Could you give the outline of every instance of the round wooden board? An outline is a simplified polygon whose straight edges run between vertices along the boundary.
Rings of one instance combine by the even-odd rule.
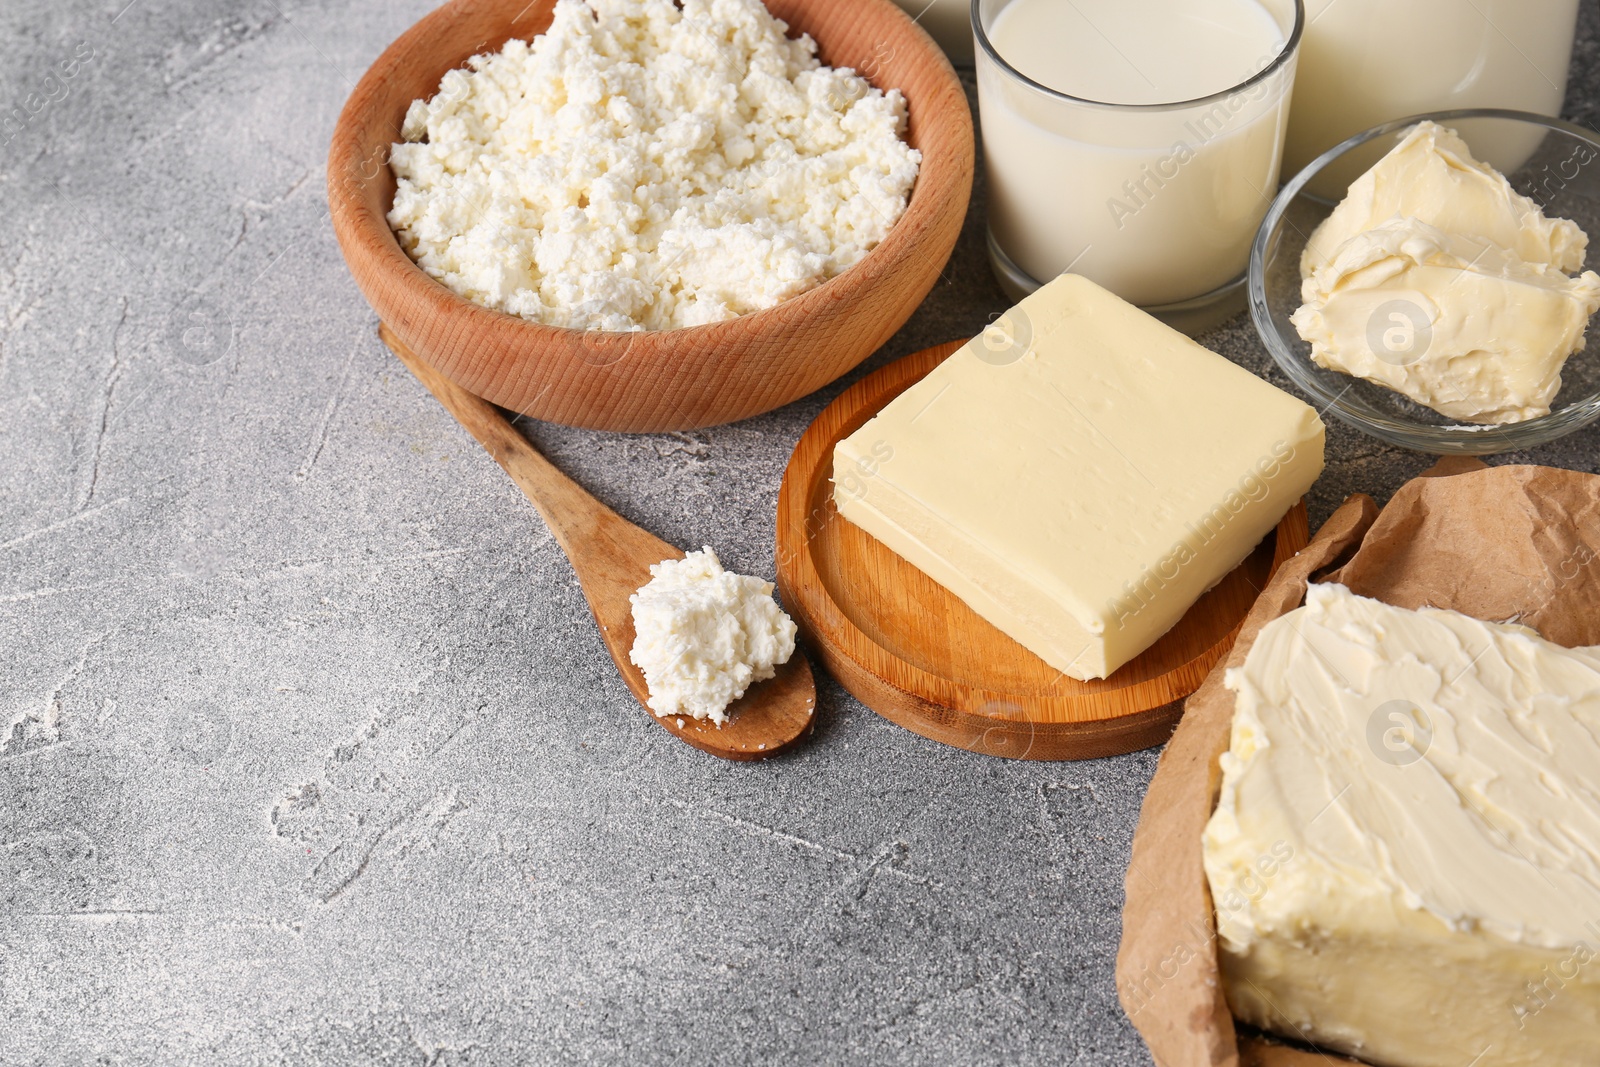
[[[782,599],[814,653],[853,695],[881,715],[923,736],[962,748],[1004,757],[1049,760],[1095,758],[1164,743],[1181,713],[1181,704],[1231,646],[1245,615],[1275,569],[1307,544],[1310,535],[1304,502],[1298,503],[1244,563],[1199,600],[1168,635],[1104,681],[1082,682],[1066,677],[983,619],[950,593],[867,533],[839,518],[831,498],[833,447],[963,344],[954,342],[901,358],[855,384],[823,411],[798,442],[780,488],[777,519],[777,573]]]

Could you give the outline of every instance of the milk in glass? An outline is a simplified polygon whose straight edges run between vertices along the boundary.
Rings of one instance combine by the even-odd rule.
[[[1417,113],[1459,108],[1507,108],[1557,116],[1563,102],[1579,0],[1306,0],[1306,22],[1285,149],[1285,177],[1297,172],[1326,149],[1367,128]],[[1479,158],[1508,174],[1532,155],[1542,135],[1539,130],[1495,123],[1463,128]],[[1334,200],[1382,154],[1377,146],[1345,157],[1322,172],[1309,188]]]
[[[1250,242],[1276,190],[1294,64],[1292,50],[1299,6],[1290,0],[980,0],[979,10],[990,50],[980,47],[978,59],[981,122],[989,188],[988,208],[992,242],[1023,272],[1041,283],[1070,268],[1140,306],[1163,306],[1206,294],[1237,279],[1246,267]]]

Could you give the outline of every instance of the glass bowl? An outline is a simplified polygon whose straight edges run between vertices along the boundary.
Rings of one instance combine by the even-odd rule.
[[[1317,366],[1289,319],[1301,302],[1300,254],[1312,232],[1332,211],[1333,204],[1305,190],[1322,169],[1350,157],[1360,161],[1359,174],[1393,147],[1414,124],[1429,119],[1458,131],[1479,159],[1501,168],[1517,191],[1535,200],[1547,215],[1573,219],[1592,237],[1584,268],[1594,268],[1600,236],[1600,136],[1572,123],[1524,112],[1494,109],[1460,109],[1407,117],[1359,133],[1321,155],[1282,188],[1266,215],[1253,244],[1248,280],[1248,296],[1252,321],[1273,359],[1314,406],[1382,441],[1433,454],[1482,455],[1529,448],[1555,440],[1600,419],[1600,327],[1591,321],[1584,348],[1572,354],[1563,367],[1561,388],[1548,415],[1517,423],[1493,425],[1464,424],[1377,384]]]

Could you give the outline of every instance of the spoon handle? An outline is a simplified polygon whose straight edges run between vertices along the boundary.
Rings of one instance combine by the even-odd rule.
[[[443,377],[402,343],[386,326],[380,325],[380,338],[510,476],[534,506],[569,559],[607,645],[629,687],[643,702],[648,692],[643,679],[628,658],[634,635],[628,597],[649,579],[649,565],[684,553],[619,516],[561,472],[510,424],[498,408]]]
[[[682,551],[621,518],[557,469],[509,423],[499,409],[442,376],[412,352],[386,325],[380,325],[380,338],[517,483],[545,521],[571,563],[616,667],[634,697],[648,709],[648,684],[629,656],[635,635],[628,597],[649,579],[648,567],[665,559],[682,557]],[[814,721],[817,692],[806,656],[796,653],[768,680],[753,687],[728,711],[732,719],[725,727],[683,716],[651,717],[682,741],[720,758],[743,761],[763,759],[787,750],[809,735]]]

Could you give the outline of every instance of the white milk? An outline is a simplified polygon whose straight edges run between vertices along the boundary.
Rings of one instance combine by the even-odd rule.
[[[1249,244],[1276,188],[1293,61],[1246,89],[1227,93],[1275,62],[1293,28],[1293,0],[1012,0],[990,18],[994,7],[985,0],[985,25],[996,51],[1021,74],[1079,102],[1042,91],[1005,71],[980,50],[978,64],[981,121],[989,187],[989,224],[998,246],[1026,273],[1043,282],[1070,268],[1142,307],[1171,303],[1207,293],[1239,276],[1247,264]],[[1225,93],[1192,105],[1127,107],[1194,100]]]
[[[1370,126],[1422,112],[1471,107],[1511,108],[1557,116],[1563,101],[1579,0],[1306,0],[1307,20],[1285,149],[1284,176],[1289,178],[1327,148]],[[1471,137],[1475,153],[1505,173],[1517,169],[1536,149],[1541,134],[1496,123]],[[1377,159],[1377,150],[1365,157],[1349,157],[1320,174],[1312,190],[1332,198],[1342,197],[1348,184]]]

